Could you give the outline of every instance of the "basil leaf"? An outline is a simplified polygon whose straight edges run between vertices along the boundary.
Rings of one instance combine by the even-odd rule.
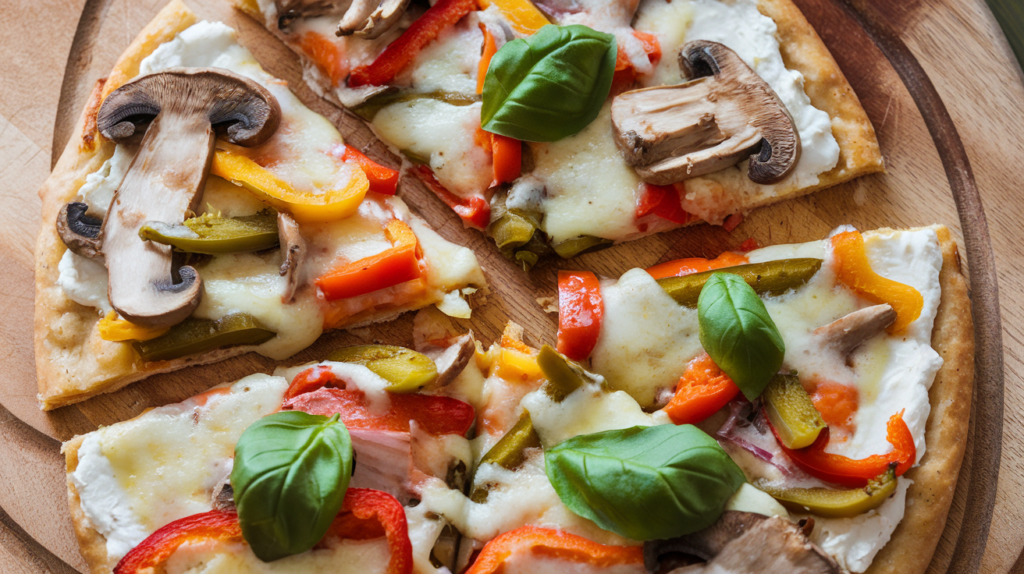
[[[782,366],[786,346],[779,331],[756,292],[739,276],[727,273],[715,273],[708,280],[701,291],[698,301],[699,338],[702,345],[711,358],[737,385],[748,400],[755,400]]]
[[[713,438],[693,425],[637,427],[574,437],[545,452],[545,462],[548,478],[564,504],[573,512],[594,522],[602,528],[634,540],[668,539],[700,530],[714,523],[722,513],[727,500],[746,481],[743,473]]]
[[[581,25],[560,26],[546,25],[533,35],[507,43],[493,56],[485,77],[481,118],[482,127],[487,131],[526,141],[552,142],[579,132],[597,117],[610,91],[617,54],[615,37]]]
[[[243,536],[258,558],[266,562],[307,551],[321,540],[341,508],[352,471],[353,453],[349,433],[337,414],[330,418],[297,411],[285,411],[264,417],[246,429],[236,445],[231,481]]]

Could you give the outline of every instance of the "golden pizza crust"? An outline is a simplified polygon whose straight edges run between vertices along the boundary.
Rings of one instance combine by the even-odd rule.
[[[138,35],[118,61],[108,78],[98,82],[73,134],[53,171],[40,190],[43,224],[36,242],[36,269],[35,348],[39,399],[43,410],[50,410],[78,402],[101,393],[111,392],[155,374],[179,370],[188,366],[214,363],[255,350],[254,346],[234,347],[168,361],[143,362],[129,343],[104,341],[98,333],[99,311],[72,301],[57,283],[59,275],[58,265],[66,249],[53,224],[61,207],[74,199],[89,173],[97,171],[114,152],[114,144],[96,132],[96,114],[104,97],[138,74],[140,62],[160,45],[171,40],[180,32],[198,21],[197,16],[179,0],[172,0]],[[422,294],[402,301],[375,305],[346,318],[331,328],[355,328],[392,319],[403,313],[439,302],[445,294],[432,287]],[[477,266],[476,271],[456,280],[449,276],[441,287],[448,290],[474,285],[485,287],[486,281]],[[429,262],[431,252],[424,254]]]
[[[875,558],[866,574],[914,574],[926,572],[946,524],[966,446],[974,380],[974,332],[967,284],[961,272],[957,247],[946,227],[938,225],[935,229],[942,247],[943,263],[940,273],[941,295],[933,330],[932,346],[944,360],[929,391],[931,410],[926,427],[926,452],[919,464],[904,475],[914,481],[907,491],[905,514],[889,542]]]
[[[109,574],[117,564],[108,556],[105,537],[93,528],[83,512],[79,495],[71,479],[71,475],[78,466],[78,451],[86,435],[80,435],[64,443],[61,450],[66,460],[66,479],[69,507],[74,530],[79,544],[80,553],[88,565],[92,574]]]

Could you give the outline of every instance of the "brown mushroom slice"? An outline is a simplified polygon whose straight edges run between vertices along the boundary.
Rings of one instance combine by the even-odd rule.
[[[323,16],[338,13],[350,6],[351,0],[274,0],[278,18],[278,28],[285,33],[289,32],[290,24],[299,18]]]
[[[781,517],[767,517],[747,512],[727,511],[715,524],[704,530],[669,541],[649,541],[644,544],[645,565],[650,572],[660,572],[671,552],[703,558],[707,563],[700,565],[692,564],[673,570],[674,573],[789,574],[839,574],[841,570],[835,561],[807,538],[806,529]],[[649,558],[649,547],[661,546],[662,551],[652,562]]]
[[[376,39],[391,29],[398,24],[405,12],[411,0],[383,0],[378,8],[374,10],[367,20],[364,26],[355,34],[368,39]]]
[[[102,247],[109,276],[108,296],[113,307],[123,318],[146,327],[172,326],[189,316],[198,304],[203,289],[198,275],[191,266],[173,270],[171,246],[140,240],[139,230],[145,222],[181,223],[198,206],[211,163],[215,136],[219,131],[226,140],[242,146],[258,145],[274,134],[280,118],[280,109],[273,95],[254,81],[224,70],[179,68],[137,78],[111,93],[99,109],[97,124],[102,135],[119,142],[131,137],[143,122],[149,122],[138,151],[111,204],[101,232]]]
[[[855,311],[829,324],[815,330],[814,334],[825,348],[829,348],[837,352],[841,357],[845,358],[864,342],[879,334],[891,325],[897,319],[897,314],[889,304],[881,304]]]
[[[380,0],[354,0],[351,4],[340,21],[336,33],[339,36],[349,36],[363,29],[367,24],[368,19],[381,4]]]
[[[284,260],[280,268],[280,275],[286,277],[286,287],[281,301],[286,304],[292,302],[301,277],[301,269],[307,250],[307,245],[300,232],[299,225],[291,215],[279,211],[277,218],[281,249],[284,256]]]
[[[759,184],[773,184],[786,177],[796,165],[801,151],[799,136],[789,112],[770,86],[763,80],[730,49],[719,43],[701,40],[685,44],[679,55],[680,65],[688,82],[674,86],[645,88],[624,93],[615,97],[610,109],[615,139],[628,164],[634,167],[641,179],[649,184],[666,185],[724,169],[749,157],[748,178]]]
[[[58,215],[56,226],[60,238],[71,251],[81,256],[101,262],[103,261],[103,255],[101,251],[101,243],[102,219],[91,216],[87,214],[88,207],[86,203],[72,202],[62,207]]]
[[[476,348],[475,341],[471,331],[458,337],[447,347],[443,349],[427,349],[423,353],[433,360],[439,374],[431,386],[436,388],[443,387],[451,383],[463,371],[475,354]]]

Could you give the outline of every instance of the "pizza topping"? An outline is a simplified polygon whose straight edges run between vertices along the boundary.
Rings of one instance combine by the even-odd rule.
[[[442,350],[424,349],[423,353],[432,359],[437,371],[437,377],[433,383],[433,387],[440,388],[449,385],[460,375],[474,357],[476,353],[476,343],[471,331],[460,336],[449,342],[450,344]]]
[[[484,197],[477,195],[462,197],[456,195],[441,185],[430,168],[425,165],[418,165],[413,170],[421,179],[427,187],[456,213],[468,227],[474,227],[480,229],[485,229],[491,221],[491,212],[490,205]]]
[[[220,216],[209,213],[187,219],[181,224],[169,224],[157,221],[146,222],[140,229],[139,235],[142,239],[173,247],[176,251],[205,254],[217,254],[250,251],[257,251],[277,247],[279,243],[279,233],[276,214],[267,209],[254,215],[233,218]]]
[[[110,311],[97,325],[100,336],[105,341],[146,341],[163,335],[173,327],[162,327],[152,328],[139,326],[118,317],[115,311]]]
[[[573,392],[587,384],[599,384],[603,382],[603,378],[588,372],[580,365],[554,350],[548,345],[543,345],[535,359],[548,381],[541,388],[553,402],[560,402]]]
[[[349,145],[343,145],[340,157],[341,161],[357,164],[363,171],[369,181],[369,190],[386,195],[395,195],[399,179],[399,172],[381,165],[371,159],[357,149]],[[334,149],[333,154],[338,157],[338,148]]]
[[[341,7],[341,3],[336,0],[273,0],[278,16],[278,28],[287,32],[292,22],[300,18],[322,16],[337,13]]]
[[[232,346],[249,345],[259,345],[275,337],[276,333],[266,328],[251,315],[243,313],[234,313],[215,320],[190,317],[172,327],[164,334],[153,339],[135,342],[134,347],[144,361],[164,361]]]
[[[744,474],[714,439],[692,425],[658,425],[607,431],[571,438],[544,452],[546,474],[563,503],[573,512],[596,523],[600,527],[633,540],[667,539],[700,530],[714,523],[722,513],[727,501],[745,481]]]
[[[749,263],[747,257],[738,253],[727,251],[721,254],[716,258],[711,260],[703,258],[688,258],[671,261],[653,266],[645,270],[655,279],[660,279],[672,277],[680,277],[722,268],[743,265]]]
[[[387,345],[361,345],[341,348],[328,355],[328,360],[362,365],[388,382],[387,392],[398,393],[413,393],[437,381],[438,373],[436,365],[429,357],[407,348]]]
[[[720,410],[740,393],[740,389],[714,362],[707,353],[703,353],[689,363],[677,386],[674,394],[664,410],[675,424],[698,424]]]
[[[603,302],[600,289],[600,282],[592,272],[580,272],[558,271],[558,305],[559,319],[557,345],[558,351],[573,360],[580,361],[587,359],[592,351],[600,334],[603,311]]]
[[[897,318],[897,314],[889,304],[881,304],[855,311],[815,330],[814,335],[819,338],[823,347],[835,351],[841,357],[846,359],[850,353],[866,341],[879,334],[893,323]]]
[[[271,414],[253,423],[243,432],[236,445],[231,479],[241,532],[258,558],[268,562],[310,550],[323,538],[341,509],[353,468],[353,451],[349,432],[336,414],[330,418],[292,411]]]
[[[791,449],[803,448],[812,445],[826,425],[807,392],[796,375],[784,374],[777,374],[772,379],[762,395],[766,416],[776,430],[784,446]]]
[[[286,277],[286,286],[281,298],[282,303],[286,304],[293,301],[302,276],[302,269],[307,251],[306,242],[302,236],[299,225],[291,215],[283,212],[277,212],[277,226],[279,233],[279,240],[284,256],[279,272],[280,275]]]
[[[336,32],[338,36],[348,36],[353,34],[369,39],[374,39],[379,37],[399,23],[411,0],[354,0],[348,8],[339,24]]]
[[[591,565],[602,568],[635,565],[641,570],[643,556],[641,548],[637,546],[617,546],[601,544],[567,532],[534,526],[523,526],[502,534],[487,543],[465,574],[496,574],[506,571],[506,565],[518,559],[533,557]],[[530,567],[520,571],[532,571]]]
[[[109,299],[121,317],[145,326],[173,325],[188,317],[198,305],[202,292],[201,280],[193,268],[186,266],[173,270],[170,247],[156,247],[139,239],[139,228],[147,221],[177,223],[197,207],[207,175],[217,128],[230,142],[251,147],[267,140],[277,128],[281,112],[273,95],[256,82],[223,70],[203,69],[177,69],[137,78],[111,93],[100,108],[97,125],[104,136],[115,141],[123,141],[135,134],[138,122],[150,122],[131,167],[117,191],[102,229],[102,248],[109,273]]]
[[[717,523],[699,532],[670,540],[647,542],[644,546],[644,560],[650,572],[662,571],[661,567],[679,564],[679,558],[691,557],[682,563],[694,565],[681,570],[688,573],[699,574],[706,572],[729,572],[735,574],[754,574],[764,572],[785,572],[795,574],[840,574],[841,570],[837,563],[820,548],[807,539],[813,528],[813,521],[802,522],[798,525],[779,517],[771,517],[745,512],[726,512]],[[701,565],[700,560],[708,561]]]
[[[616,42],[613,36],[579,25],[565,26],[545,26],[534,35],[506,43],[492,58],[484,83],[481,125],[486,131],[525,141],[540,142],[553,142],[578,133],[597,118],[610,90],[616,55]]]
[[[612,119],[616,141],[626,160],[647,183],[665,185],[721,170],[750,157],[748,177],[758,184],[773,184],[785,178],[795,167],[801,151],[800,139],[788,110],[768,84],[763,80],[732,50],[720,43],[700,40],[686,44],[680,52],[679,61],[683,74],[691,81],[676,86],[647,88],[624,93],[615,98],[612,105]]]
[[[822,259],[801,258],[799,259],[786,259],[753,264],[729,266],[727,273],[739,276],[759,294],[779,295],[804,284],[812,278],[821,267]],[[679,304],[691,308],[696,307],[703,287],[714,274],[717,264],[708,271],[658,279],[658,284]]]
[[[847,518],[856,516],[877,508],[895,493],[898,481],[894,469],[890,468],[883,474],[869,481],[865,487],[842,490],[827,488],[780,488],[767,483],[756,483],[757,487],[762,489],[784,505],[796,512],[810,512],[818,516],[836,518]]]
[[[480,0],[481,9],[487,9],[490,5],[495,5],[514,30],[523,35],[530,35],[535,33],[544,26],[551,23],[545,15],[529,0]]]
[[[419,278],[422,274],[420,266],[420,247],[417,237],[406,223],[398,219],[393,219],[385,226],[385,235],[392,246],[382,252],[339,266],[317,279],[316,283],[328,301],[359,296]]]
[[[87,215],[88,205],[80,202],[73,202],[65,205],[59,212],[56,224],[58,234],[66,246],[74,253],[83,257],[103,262],[103,254],[101,250],[102,240],[100,236],[102,228],[102,219]]]

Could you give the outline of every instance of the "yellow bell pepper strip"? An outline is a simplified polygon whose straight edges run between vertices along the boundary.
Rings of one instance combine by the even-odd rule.
[[[355,213],[370,187],[369,181],[362,169],[351,169],[351,177],[342,188],[324,190],[322,194],[300,192],[271,172],[245,156],[223,150],[217,150],[213,159],[210,173],[242,186],[262,200],[280,211],[289,212],[299,223],[310,223],[332,221],[345,218]]]
[[[532,35],[545,25],[551,23],[542,12],[529,0],[479,0],[480,9],[485,9],[492,5],[496,5],[503,16],[507,19],[514,30],[522,35]]]
[[[171,326],[153,328],[140,326],[118,317],[116,312],[112,311],[98,322],[99,335],[103,340],[115,342],[134,341],[145,341],[161,336],[171,329]]]
[[[617,546],[601,544],[567,532],[534,526],[524,526],[500,535],[486,544],[475,561],[464,574],[497,574],[505,570],[506,561],[518,554],[536,555],[565,561],[571,563],[589,565],[595,568],[609,568],[615,566],[634,566],[643,569],[643,550],[641,546]]]
[[[385,229],[386,238],[392,243],[392,247],[380,253],[351,262],[340,267],[317,279],[316,283],[328,301],[354,297],[389,287],[415,279],[421,275],[418,239],[408,225],[400,220],[390,220]]]
[[[875,304],[888,303],[897,312],[897,320],[886,330],[892,334],[901,333],[914,321],[919,317],[923,307],[923,297],[915,288],[878,275],[872,268],[867,257],[863,236],[857,230],[838,234],[831,239],[837,279],[862,296]]]
[[[348,78],[349,87],[372,86],[379,86],[388,84],[413,60],[422,49],[430,43],[446,28],[453,25],[463,17],[476,9],[476,0],[440,0],[416,20],[371,63],[355,69]]]

